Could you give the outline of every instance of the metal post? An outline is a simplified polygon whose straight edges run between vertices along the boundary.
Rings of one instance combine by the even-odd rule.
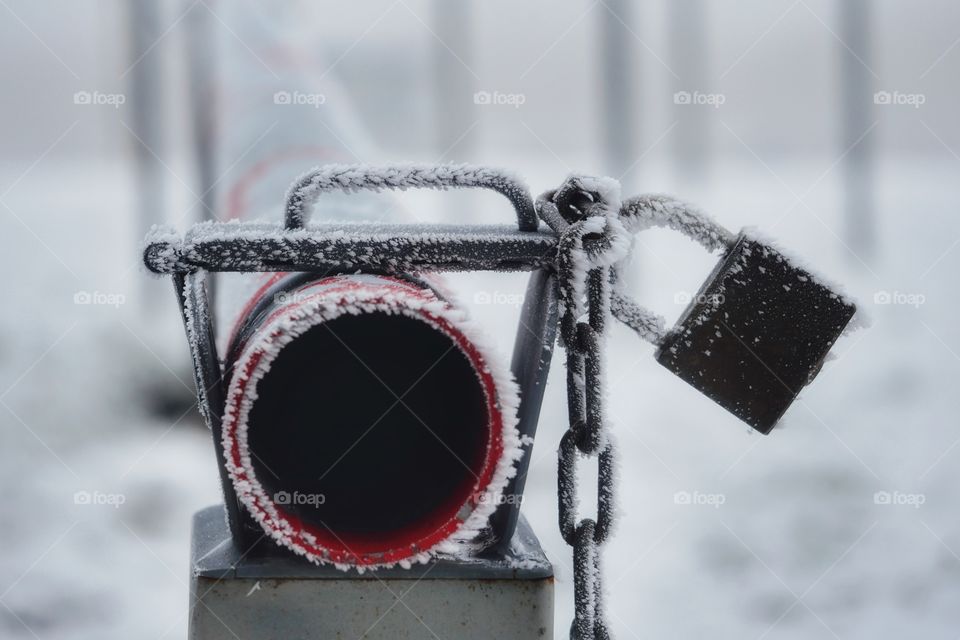
[[[873,193],[873,147],[869,135],[865,135],[871,124],[871,118],[873,87],[869,67],[871,57],[870,32],[871,10],[869,0],[839,0],[842,45],[838,45],[841,71],[842,121],[842,150],[845,154],[843,164],[844,185],[845,239],[850,250],[861,260],[868,260],[874,255],[876,246]]]
[[[129,41],[128,60],[129,70],[127,78],[130,106],[129,113],[132,145],[135,198],[136,235],[139,236],[153,225],[163,223],[168,205],[167,193],[168,183],[166,171],[158,157],[164,157],[167,145],[163,142],[166,137],[164,104],[163,59],[161,47],[153,47],[162,33],[161,21],[166,4],[150,0],[133,0],[127,5],[126,14]],[[146,283],[142,288],[137,310],[145,317],[151,316],[155,311],[159,297],[155,293],[155,283]]]
[[[317,567],[289,554],[251,560],[236,548],[225,525],[222,507],[210,507],[194,515],[191,558],[191,592],[188,637],[192,640],[233,640],[237,637],[276,640],[305,637],[318,638],[361,638],[391,640],[402,638],[434,638],[528,640],[553,637],[553,570],[526,522],[522,519],[511,550],[497,558],[443,559],[405,569],[383,569],[362,574],[343,572],[331,566]]]
[[[675,92],[708,91],[705,66],[706,50],[705,6],[702,0],[675,0],[668,4],[668,28],[671,51],[670,64],[679,78],[675,80]],[[674,111],[677,124],[675,133],[674,158],[675,172],[679,179],[687,184],[702,178],[706,168],[706,160],[709,143],[708,137],[709,131],[704,109],[689,105],[674,104]]]
[[[639,72],[631,41],[630,25],[635,22],[633,5],[627,0],[609,0],[599,8],[601,57],[600,61],[600,73],[603,111],[601,121],[605,170],[609,175],[618,176],[626,191],[631,191],[635,184],[636,127],[634,123],[639,120],[634,93]]]
[[[434,0],[432,10],[434,29],[439,37],[434,39],[433,51],[436,142],[438,153],[445,153],[454,144],[462,157],[470,157],[472,149],[470,135],[465,135],[475,120],[473,93],[484,87],[473,87],[474,79],[466,67],[472,67],[472,8],[469,3]],[[456,56],[449,50],[448,46],[456,46]]]
[[[160,50],[151,50],[161,34],[161,19],[163,4],[150,0],[131,0],[128,15],[130,31],[130,61],[131,127],[138,140],[134,141],[135,164],[141,232],[162,221],[165,210],[165,174],[158,156],[162,157],[165,144],[163,109],[164,89],[162,80],[163,66]]]
[[[215,161],[214,146],[216,138],[216,106],[217,96],[216,71],[217,49],[213,29],[213,15],[205,6],[199,5],[190,10],[186,20],[186,45],[187,57],[190,62],[187,66],[190,109],[193,132],[193,148],[201,210],[197,220],[215,219]]]

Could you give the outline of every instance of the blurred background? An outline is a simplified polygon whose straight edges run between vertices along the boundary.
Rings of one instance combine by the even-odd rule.
[[[612,331],[608,395],[614,432],[620,445],[619,529],[605,552],[610,625],[618,638],[797,638],[956,637],[960,626],[960,522],[955,515],[960,472],[955,388],[960,365],[955,276],[960,265],[960,120],[960,4],[946,0],[676,0],[565,2],[378,0],[366,3],[234,0],[0,1],[0,146],[0,264],[5,276],[0,331],[0,636],[7,638],[183,638],[186,632],[189,526],[192,511],[220,500],[211,440],[196,411],[187,350],[171,284],[147,275],[139,260],[142,236],[155,223],[185,227],[198,220],[277,216],[287,184],[309,167],[326,162],[453,161],[504,166],[525,177],[534,193],[557,186],[571,170],[620,178],[626,194],[666,191],[695,202],[732,230],[755,225],[857,296],[873,326],[842,339],[821,374],[770,437],[759,436],[655,363],[650,348],[621,326]],[[523,508],[557,568],[557,630],[565,630],[572,614],[571,555],[556,530],[555,449],[565,424],[562,362],[557,361],[549,384]],[[674,233],[654,231],[642,235],[629,277],[632,295],[674,320],[716,260]],[[325,201],[315,217],[509,223],[512,214],[494,194],[436,193]],[[506,357],[510,352],[525,276],[477,274],[449,279]]]

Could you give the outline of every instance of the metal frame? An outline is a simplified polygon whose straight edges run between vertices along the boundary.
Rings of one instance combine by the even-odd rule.
[[[504,553],[516,531],[528,467],[558,326],[556,269],[557,235],[541,230],[523,231],[504,225],[451,226],[445,225],[389,225],[349,224],[291,225],[288,218],[287,225],[255,223],[204,223],[196,226],[182,238],[158,237],[148,240],[143,252],[145,266],[154,273],[172,276],[193,359],[199,408],[212,432],[229,525],[234,538],[244,551],[256,548],[263,532],[238,501],[226,469],[221,440],[221,425],[228,372],[224,370],[216,347],[214,322],[204,272],[313,272],[319,277],[362,272],[394,275],[432,271],[532,271],[516,336],[511,367],[521,391],[518,428],[526,450],[504,494],[512,497],[499,506],[491,519],[488,553]],[[525,192],[510,198],[517,215],[519,228],[529,228],[533,203]]]

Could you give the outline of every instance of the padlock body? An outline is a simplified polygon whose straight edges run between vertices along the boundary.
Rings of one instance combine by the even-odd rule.
[[[742,233],[660,346],[657,357],[660,363],[758,431],[768,434],[806,384],[817,374],[827,354],[855,313],[855,306],[827,286],[817,277],[794,264],[779,251]]]

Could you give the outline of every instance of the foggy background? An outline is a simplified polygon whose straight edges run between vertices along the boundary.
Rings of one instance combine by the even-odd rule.
[[[770,437],[759,436],[655,363],[651,347],[618,326],[608,347],[610,420],[620,447],[620,526],[605,550],[610,625],[617,638],[956,637],[960,626],[960,525],[954,511],[960,478],[955,390],[960,364],[955,274],[960,263],[957,172],[960,167],[960,5],[942,0],[910,3],[860,0],[509,2],[446,3],[421,0],[269,3],[250,0],[124,2],[0,0],[0,142],[0,265],[5,275],[0,333],[0,636],[7,638],[183,638],[186,632],[189,524],[192,512],[220,499],[212,446],[195,408],[186,344],[170,282],[150,277],[140,265],[141,240],[149,225],[225,217],[230,202],[241,201],[250,217],[276,215],[287,184],[308,167],[325,162],[453,161],[504,166],[525,177],[534,194],[557,186],[571,170],[620,178],[625,193],[668,192],[697,203],[729,229],[757,226],[856,296],[873,325],[838,342],[834,358]],[[565,634],[572,612],[570,552],[556,531],[555,449],[566,422],[561,358],[556,359],[550,380],[523,508],[557,570],[555,631]],[[674,233],[654,231],[641,236],[630,275],[631,294],[673,321],[716,260]],[[513,213],[493,194],[431,193],[367,200],[376,217],[434,221],[509,222]],[[525,276],[478,274],[449,279],[505,356],[509,355]],[[319,146],[325,151],[296,153],[248,191],[238,188],[266,160],[287,149]],[[277,102],[276,91],[304,96],[302,105]],[[700,496],[712,504],[685,504],[680,495]],[[197,157],[201,138],[214,158]]]

